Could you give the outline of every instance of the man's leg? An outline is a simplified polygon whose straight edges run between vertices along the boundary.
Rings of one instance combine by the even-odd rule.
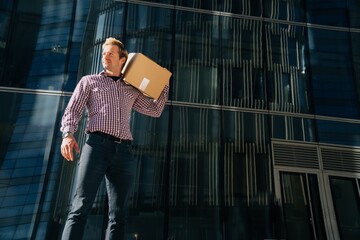
[[[132,156],[130,150],[131,146],[119,144],[116,149],[116,153],[106,174],[106,183],[109,202],[109,219],[106,236],[106,240],[120,240],[124,239],[125,231],[127,205],[127,200],[132,190],[135,177],[136,166],[136,162]]]
[[[62,239],[65,240],[81,240],[82,238],[88,214],[90,211],[97,193],[98,188],[104,176],[107,167],[105,159],[106,154],[104,151],[104,144],[102,138],[90,135],[82,150],[82,153],[79,162],[77,184],[76,192],[72,203],[72,207],[69,213],[63,232]]]

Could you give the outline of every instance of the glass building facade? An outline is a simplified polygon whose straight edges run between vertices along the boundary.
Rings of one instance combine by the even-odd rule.
[[[77,172],[77,164],[66,162],[60,155],[61,134],[59,130],[62,114],[77,82],[84,75],[101,71],[101,45],[106,38],[112,36],[124,42],[129,52],[141,52],[171,71],[169,100],[161,117],[155,119],[134,112],[132,118],[133,146],[137,164],[136,182],[128,205],[129,217],[126,239],[167,240],[307,239],[360,240],[360,0],[155,0],[151,1],[121,0],[5,0],[0,3],[0,239],[59,239],[73,195]],[[84,239],[104,239],[107,215],[107,199],[105,187],[101,186],[87,223]],[[86,113],[76,136],[81,145],[85,141],[84,125]]]

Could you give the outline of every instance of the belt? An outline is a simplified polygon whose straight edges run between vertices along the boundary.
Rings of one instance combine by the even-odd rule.
[[[132,141],[131,140],[121,139],[116,137],[99,131],[94,131],[96,132],[90,132],[90,134],[94,134],[95,135],[100,136],[108,140],[112,141],[116,143],[126,144],[127,145],[131,144]]]

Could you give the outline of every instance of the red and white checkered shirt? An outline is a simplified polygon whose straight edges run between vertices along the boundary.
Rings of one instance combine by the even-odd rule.
[[[75,133],[78,128],[78,123],[82,116],[85,106],[88,113],[88,120],[86,128],[86,132],[100,131],[122,139],[134,140],[130,130],[130,121],[132,108],[140,113],[154,117],[159,117],[164,109],[168,96],[169,87],[166,85],[158,99],[154,100],[147,97],[138,90],[120,80],[116,81],[107,76],[104,71],[97,75],[89,75],[85,76],[79,81],[67,106],[64,113],[61,124],[60,131]]]

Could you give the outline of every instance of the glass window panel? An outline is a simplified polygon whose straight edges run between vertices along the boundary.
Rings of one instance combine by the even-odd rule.
[[[169,237],[175,239],[181,239],[194,240],[199,239],[216,240],[221,239],[219,217],[220,217],[219,212],[220,211],[218,207],[205,207],[207,208],[199,206],[195,207],[179,207],[176,209],[171,209],[170,214],[171,216],[169,220]]]
[[[300,118],[288,116],[284,116],[272,115],[271,120],[272,129],[271,130],[272,134],[272,138],[282,139],[287,140],[304,141],[308,141],[312,142],[316,141],[315,128],[315,123],[313,119]]]
[[[352,146],[360,146],[360,124],[358,123],[339,122],[322,120],[317,120],[316,123],[317,127],[318,141],[322,143],[336,144]]]
[[[57,112],[59,104],[60,96],[41,94],[27,94],[4,92],[0,92],[0,101],[9,103],[3,105],[0,111],[0,121],[1,125],[0,138],[0,172],[11,170],[11,174],[7,175],[0,174],[2,183],[7,183],[0,185],[1,190],[4,194],[2,198],[4,206],[0,208],[0,222],[8,221],[7,217],[11,217],[11,221],[24,224],[12,234],[18,234],[19,238],[26,238],[26,232],[31,230],[34,225],[35,216],[38,211],[39,205],[35,205],[47,191],[46,186],[47,182],[44,182],[47,167],[55,161],[49,160],[51,149],[57,144],[53,144],[54,138],[54,131],[58,132],[57,119]],[[48,198],[54,200],[54,195],[51,191],[47,193],[53,196]],[[51,216],[49,207],[46,212],[50,218]],[[51,180],[49,187],[54,188]]]
[[[171,180],[174,184],[171,185],[170,194],[171,214],[169,220],[171,234],[184,239],[199,239],[203,235],[208,236],[208,239],[219,239],[216,237],[219,230],[218,217],[217,213],[219,205],[219,187],[217,184],[218,175],[216,151],[217,145],[213,144],[212,151],[202,151],[195,146],[191,145],[183,150],[179,149],[179,156],[175,159],[174,165],[173,176],[171,176]],[[184,176],[178,179],[176,175]],[[184,151],[190,151],[188,154]]]
[[[16,225],[12,225],[12,226],[1,227],[0,230],[0,235],[2,239],[12,239],[14,234],[16,231]]]
[[[132,114],[131,127],[132,134],[134,138],[134,144],[138,145],[149,146],[153,145],[155,141],[159,145],[165,146],[168,142],[168,136],[167,132],[169,123],[168,124],[169,116],[169,110],[166,105],[164,111],[159,118],[155,118],[136,113]]]
[[[172,4],[173,2],[173,0],[147,0],[147,2],[161,3],[168,4]]]
[[[31,238],[31,224],[19,224],[17,226],[15,234],[12,239],[27,239]]]
[[[320,200],[316,175],[310,174],[290,173],[280,172],[282,196],[282,202],[284,213],[286,231],[287,239],[318,239],[313,235],[316,235],[320,240],[326,238],[323,219],[321,209],[322,209]]]
[[[230,1],[228,0],[224,1],[210,0],[206,1],[198,0],[176,0],[175,4],[179,6],[198,9],[207,10],[227,12],[245,15],[257,16],[261,16],[262,12],[262,4],[260,0],[248,0]]]
[[[357,105],[357,98],[353,71],[352,54],[348,46],[349,42],[349,32],[336,32],[327,30],[308,28],[309,33],[308,36],[309,40],[310,60],[311,64],[310,68],[313,87],[312,89],[314,98],[315,110],[316,114],[329,116],[351,118],[359,118],[359,111]]]
[[[320,193],[319,184],[318,185],[317,175],[311,174],[307,174],[308,179],[309,193],[311,197],[311,208],[313,216],[312,220],[311,220],[313,225],[315,229],[317,239],[327,239],[327,237],[325,229],[324,216],[319,193]]]
[[[104,12],[103,14],[99,14],[97,24],[96,35],[95,39],[97,40],[101,40],[103,37],[104,28],[105,24],[105,18],[106,14]]]
[[[292,90],[293,88],[292,83],[290,77],[290,75],[286,73],[282,73],[281,75],[282,83],[283,90],[282,90],[284,93],[284,101],[289,103],[293,103]]]
[[[129,52],[141,52],[162,66],[170,70],[171,60],[171,51],[172,47],[171,43],[172,35],[172,16],[171,9],[153,7],[134,4],[130,4],[128,10],[128,19],[126,27],[126,47]]]
[[[241,34],[241,43],[243,48],[243,52],[242,56],[243,60],[250,60],[254,58],[252,58],[254,47],[254,32],[249,30],[243,30],[243,31]],[[234,34],[237,34],[235,31]]]
[[[134,192],[129,201],[130,209],[129,224],[127,233],[129,238],[134,238],[135,233],[140,238],[152,238],[155,236],[161,238],[163,231],[163,221],[164,214],[161,209],[164,203],[165,183],[167,169],[165,164],[166,160],[167,142],[167,135],[165,129],[168,129],[167,114],[163,113],[162,117],[156,120],[152,118],[143,116],[139,114],[132,120],[133,124],[133,133],[134,137],[133,152],[137,160],[138,169],[136,179]]]
[[[266,18],[285,20],[292,21],[300,22],[304,22],[305,21],[305,17],[303,1],[299,0],[293,1],[288,1],[279,0],[275,1],[263,1],[264,6],[263,7],[263,13]]]
[[[284,116],[272,115],[271,117],[272,127],[271,131],[272,133],[272,137],[276,139],[286,139],[286,135],[285,120]]]
[[[259,114],[255,114],[233,111],[224,111],[223,126],[223,131],[224,137],[226,142],[234,142],[240,146],[241,146],[245,143],[264,143],[267,139],[267,131],[264,125],[267,121],[266,115]]]
[[[261,68],[261,64],[262,52],[260,44],[261,40],[261,24],[260,22],[234,18],[224,18],[222,20],[222,43],[223,45],[222,50],[223,62],[222,75],[224,104],[227,105],[239,107],[256,108],[265,108],[265,89],[263,77],[263,72]]]
[[[357,95],[358,102],[360,102],[360,33],[350,33],[350,43],[352,47],[352,62],[353,74],[355,81],[355,87]]]
[[[304,41],[300,42],[299,43],[299,39],[296,37],[290,37],[286,40],[289,42],[287,44],[288,48],[288,56],[289,66],[294,67],[299,67],[301,63],[305,57],[303,53],[301,52],[301,48],[305,43]]]
[[[134,4],[129,4],[129,10],[128,17],[131,21],[127,21],[127,35],[131,36],[134,35],[134,37],[138,34],[140,30],[150,30],[148,36],[154,36],[160,29],[168,31],[171,26],[172,21],[171,16],[172,18],[171,10],[164,8],[160,8]],[[138,37],[140,40],[140,37],[144,37],[147,35],[141,35],[141,33]]]
[[[15,196],[8,196],[3,198],[2,200],[1,207],[5,207],[6,209],[6,207],[17,206],[22,206],[24,204],[25,200],[25,198],[24,197],[20,197],[17,195]]]
[[[9,25],[10,19],[10,14],[6,12],[2,11],[1,10],[0,21],[0,41],[1,45],[0,46],[1,52],[2,54],[3,50],[6,46],[6,39],[8,32]],[[0,55],[1,56],[3,56],[3,54]]]
[[[33,208],[32,204],[35,204],[38,199],[39,189],[36,189],[38,190],[34,193],[36,194],[31,194],[30,190],[26,195],[26,204],[24,208],[25,209],[27,208],[28,210]],[[38,185],[37,188],[39,188]]]
[[[24,168],[35,167],[38,163],[37,164],[38,160],[39,159],[33,158],[31,160],[27,161],[14,161],[15,164],[16,162],[16,168]]]
[[[269,106],[270,109],[278,111],[307,113],[311,112],[310,106],[311,100],[310,96],[308,79],[309,73],[307,70],[307,61],[306,52],[307,48],[306,35],[303,27],[282,24],[268,23],[265,25],[267,60],[267,70],[266,74]]]
[[[277,64],[281,64],[282,62],[282,48],[280,39],[280,35],[272,35],[270,36],[271,52],[271,62]]]
[[[173,120],[172,124],[173,132],[173,141],[178,142],[182,144],[193,143],[208,146],[206,145],[212,142],[219,142],[219,127],[215,127],[220,125],[219,112],[216,110],[206,109],[202,109],[183,107],[177,107],[173,109]]]
[[[8,218],[13,217],[21,218],[22,212],[22,206],[20,207],[17,206],[15,207],[0,208],[0,212],[2,221],[5,221],[7,217]],[[1,226],[0,228],[1,230]]]
[[[133,217],[130,217],[128,221],[128,225],[126,237],[125,239],[164,239],[164,231],[163,226],[165,225],[163,212],[155,211],[148,211],[139,211],[139,214]]]
[[[126,5],[123,4],[119,5],[119,9],[115,9],[115,10],[113,18],[113,23],[111,24],[113,31],[112,29],[113,34],[111,35],[120,35],[120,39],[122,35],[123,37],[123,32],[125,27],[124,24],[124,20],[126,17],[125,10],[125,6]],[[123,41],[125,40],[121,39],[119,40]]]
[[[330,182],[333,199],[338,227],[340,233],[341,239],[356,239],[360,237],[360,206],[359,189],[355,179],[346,178],[330,177]]]
[[[223,130],[224,144],[223,155],[224,187],[222,188],[224,193],[224,211],[227,218],[225,222],[225,227],[226,235],[231,239],[246,239],[250,238],[263,239],[271,238],[272,233],[266,220],[270,214],[271,207],[264,202],[269,202],[270,180],[269,172],[270,164],[269,157],[266,149],[268,149],[267,136],[268,131],[264,125],[267,120],[266,116],[259,114],[247,113],[231,111],[223,111]]]
[[[231,75],[230,75],[233,81],[232,80],[231,90],[232,98],[236,99],[240,99],[239,100],[243,98],[245,94],[244,83],[243,69],[239,68],[232,68],[231,73]]]
[[[206,14],[195,13],[191,13],[184,11],[177,11],[175,45],[175,70],[173,86],[174,100],[192,102],[212,104],[218,104],[219,99],[218,72],[219,62],[215,59],[218,59],[218,32],[218,16],[214,16]],[[185,88],[189,90],[183,94]]]
[[[54,230],[54,232],[50,231],[46,231],[50,228],[47,227],[52,223],[46,222],[39,222],[38,228],[36,230],[36,237],[38,237],[40,239],[46,239],[46,236],[50,236],[48,235],[54,236],[55,232]]]
[[[360,2],[357,0],[348,0],[348,6],[349,16],[350,26],[348,27],[355,28],[360,28]]]
[[[207,239],[218,239],[219,225],[217,212],[220,202],[220,198],[219,178],[221,177],[219,167],[219,128],[215,127],[219,125],[220,112],[216,110],[184,107],[174,107],[172,142],[172,156],[170,170],[170,190],[169,194],[170,214],[169,222],[170,236],[183,239],[198,239],[202,236],[207,236]]]
[[[0,9],[5,10],[10,10],[13,5],[14,2],[12,1],[4,1],[0,2]]]
[[[348,8],[347,1],[341,0],[307,0],[303,2],[306,4],[307,20],[310,23],[324,25],[347,27],[349,26],[348,15]]]
[[[0,85],[4,86],[42,89],[53,90],[60,90],[70,82],[70,87],[72,90],[74,86],[71,82],[76,82],[76,74],[69,75],[67,71],[68,64],[74,65],[78,66],[79,52],[70,64],[68,56],[73,52],[79,50],[81,46],[71,43],[74,39],[69,40],[72,28],[72,22],[73,12],[76,8],[73,7],[74,2],[65,1],[51,2],[36,0],[31,2],[25,1],[18,1],[14,10],[13,18],[8,21],[8,26],[11,31],[8,36],[0,37],[0,63],[2,63],[0,69]],[[84,14],[75,19],[77,23],[85,22],[87,16]],[[83,39],[77,38],[78,43]],[[26,36],[26,41],[23,40],[23,36]]]
[[[230,10],[233,13],[241,14],[242,15],[261,16],[262,16],[263,12],[263,8],[262,3],[264,1],[258,0],[243,0],[239,1],[231,1],[232,4]]]

